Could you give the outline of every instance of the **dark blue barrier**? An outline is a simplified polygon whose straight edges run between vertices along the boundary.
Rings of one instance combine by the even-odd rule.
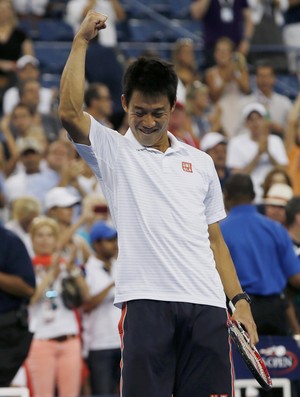
[[[300,341],[295,338],[291,337],[267,336],[260,336],[260,340],[257,346],[259,352],[264,360],[272,378],[285,378],[292,380],[300,379],[300,352],[299,343]],[[249,379],[254,377],[246,366],[236,348],[233,345],[233,356],[236,379]]]

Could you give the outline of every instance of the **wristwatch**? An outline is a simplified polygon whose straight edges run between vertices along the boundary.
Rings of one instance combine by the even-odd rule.
[[[240,293],[236,295],[231,299],[231,304],[232,302],[233,306],[235,306],[237,302],[243,299],[244,299],[250,304],[251,304],[251,300],[249,296],[246,292],[241,292],[243,293]]]

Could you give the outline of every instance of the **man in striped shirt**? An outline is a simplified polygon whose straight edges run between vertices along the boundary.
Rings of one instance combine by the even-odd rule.
[[[160,60],[140,58],[130,65],[123,77],[122,105],[128,116],[129,129],[124,136],[102,125],[82,110],[84,90],[85,53],[89,42],[105,25],[106,19],[104,15],[91,11],[87,15],[74,39],[73,46],[62,76],[60,100],[60,117],[81,156],[87,161],[100,182],[108,203],[114,224],[118,232],[119,253],[116,266],[116,287],[115,304],[123,310],[119,325],[122,352],[121,371],[121,396],[126,397],[196,397],[213,395],[233,395],[232,367],[226,322],[227,316],[225,295],[236,303],[235,318],[243,323],[250,335],[252,343],[256,343],[258,338],[247,297],[242,291],[230,255],[219,228],[219,221],[225,217],[221,188],[212,160],[207,154],[177,140],[168,130],[169,119],[176,102],[177,77],[172,66]]]

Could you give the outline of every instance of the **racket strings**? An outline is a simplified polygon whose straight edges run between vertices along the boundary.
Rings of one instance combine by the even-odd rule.
[[[236,338],[237,338],[238,342],[241,346],[242,352],[251,363],[252,365],[255,369],[267,383],[269,378],[266,374],[263,367],[262,366],[260,361],[257,356],[256,357],[255,351],[249,344],[249,338],[241,331],[235,327],[234,327],[230,330],[233,331]]]

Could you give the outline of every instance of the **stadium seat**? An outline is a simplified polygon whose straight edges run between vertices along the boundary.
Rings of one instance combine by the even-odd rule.
[[[137,19],[133,18],[128,21],[128,25],[130,36],[130,40],[138,42],[147,42],[164,41],[168,41],[166,35],[166,26],[165,26],[159,22],[147,19]]]
[[[43,19],[39,21],[38,28],[38,41],[72,41],[74,36],[73,30],[71,26],[65,22],[61,20],[51,19]]]
[[[147,10],[151,12],[157,13],[166,16],[170,16],[170,13],[172,0],[141,0],[137,1],[133,0],[122,0],[121,2],[129,18],[146,18],[149,14]]]
[[[190,6],[192,2],[192,0],[177,0],[175,1],[170,1],[170,16],[173,18],[188,18],[190,14]]]
[[[36,57],[40,60],[41,73],[59,74],[61,73],[68,57],[71,47],[71,42],[35,42],[34,46]]]

